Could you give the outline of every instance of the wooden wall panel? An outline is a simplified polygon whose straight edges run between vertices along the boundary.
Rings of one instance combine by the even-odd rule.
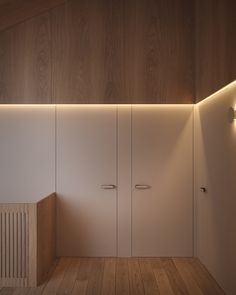
[[[125,31],[125,42],[126,46],[125,50],[126,80],[129,96],[129,100],[135,103],[189,103],[193,102],[194,94],[194,60],[193,56],[194,46],[194,10],[191,1],[185,0],[174,1],[172,0],[153,0],[141,1],[129,0],[127,9]]]
[[[236,28],[236,17],[235,19],[236,1],[226,0],[198,0],[196,3],[196,102],[200,101],[229,83],[233,81],[236,77],[236,58],[235,54],[236,48],[235,32]]]
[[[20,24],[10,29],[0,33],[0,103],[51,103],[51,61],[50,28],[50,13],[46,13]]]
[[[194,99],[194,8],[192,1],[184,0],[144,0],[140,1],[130,0],[69,0],[65,3],[27,21],[16,25],[10,29],[0,33],[0,103],[149,103],[192,103]]]
[[[194,26],[193,8],[190,2],[186,0],[175,1],[160,0],[136,1],[132,0],[122,1],[110,0],[96,1],[71,0],[65,5],[53,10],[52,24],[53,30],[53,98],[56,103],[187,103],[193,102],[194,90],[194,38],[193,34]]]
[[[55,102],[60,103],[112,103],[125,101],[124,88],[123,45],[123,1],[112,1],[108,0],[96,1],[71,0],[64,6],[59,7],[52,12],[53,39],[53,97]]]
[[[1,31],[19,23],[35,16],[65,2],[67,0],[11,0],[1,0],[0,3],[0,31]]]

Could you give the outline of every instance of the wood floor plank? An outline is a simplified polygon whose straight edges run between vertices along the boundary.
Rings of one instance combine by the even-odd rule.
[[[3,287],[0,292],[0,295],[12,295],[14,293],[15,289],[16,288],[7,288]]]
[[[175,265],[171,258],[161,258],[162,263],[165,271],[169,280],[171,287],[175,295],[188,295],[188,291],[186,286]]]
[[[150,260],[152,267],[153,270],[162,269],[163,269],[163,267],[162,263],[161,258],[155,257],[151,258]]]
[[[60,258],[56,266],[45,283],[36,288],[0,288],[0,295],[54,295],[58,294],[87,295],[111,295],[115,294],[120,295],[142,295],[147,294],[156,295],[183,295],[187,294],[192,295],[221,295],[225,294],[211,275],[201,263],[198,259],[192,258]]]
[[[116,294],[119,295],[130,295],[129,276],[128,259],[126,258],[117,258],[116,269]]]
[[[104,269],[103,275],[102,290],[102,295],[114,295],[116,294],[115,290],[116,276],[116,259],[114,258],[105,258]]]
[[[145,294],[150,295],[155,295],[160,294],[159,291],[157,284],[157,282],[152,268],[151,259],[149,258],[140,258],[139,261],[140,269],[145,292]]]
[[[138,258],[132,258],[128,259],[129,274],[130,282],[130,294],[135,295],[143,295],[144,293],[144,288],[141,275],[139,263]]]
[[[160,268],[161,269],[156,269],[155,268],[154,273],[157,283],[160,295],[175,295],[170,284],[170,282],[166,273],[165,270]]]
[[[70,263],[70,258],[63,258],[65,257],[61,258],[51,278],[46,285],[44,289],[42,294],[45,295],[53,295],[57,294],[58,289],[66,271]]]
[[[101,294],[102,288],[102,283],[104,267],[104,259],[102,258],[92,258],[91,261],[91,267],[90,269],[88,283],[87,288],[86,295],[97,295]]]
[[[203,293],[189,270],[189,265],[184,258],[173,258],[173,261],[179,273],[184,281],[190,295],[203,295]]]
[[[88,281],[86,280],[76,280],[76,281],[71,294],[74,295],[85,295],[87,290]]]
[[[187,261],[190,267],[189,266],[189,271],[190,271],[195,280],[198,284],[203,293],[203,294],[212,295],[223,295],[224,293],[220,287],[218,285],[214,279],[198,259],[194,258],[195,259],[188,259],[184,261]]]
[[[29,288],[16,288],[12,294],[13,295],[28,295],[29,293]]]
[[[60,284],[58,289],[57,294],[63,295],[71,293],[73,288],[75,284],[76,278],[77,280],[77,275],[79,267],[79,259],[77,258],[71,258],[70,263]]]
[[[52,276],[59,262],[59,259],[56,259],[54,263],[52,268],[50,270],[45,281],[37,287],[33,287],[29,288],[29,292],[28,295],[41,295],[47,284],[51,279]]]
[[[45,282],[45,283],[37,287],[31,288],[29,288],[29,293],[26,295],[40,295],[42,294],[47,282]]]
[[[92,258],[89,258],[85,257],[83,258],[79,258],[79,268],[77,276],[77,280],[82,281],[88,281],[90,269],[91,268],[91,264]]]
[[[77,274],[77,279],[74,286],[72,291],[72,295],[78,295],[76,294],[84,295],[86,294],[89,277],[90,270],[91,268],[91,264],[92,258],[82,257],[84,258],[79,258],[79,268]]]

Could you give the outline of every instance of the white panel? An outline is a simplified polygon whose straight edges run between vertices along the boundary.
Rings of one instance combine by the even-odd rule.
[[[131,256],[131,106],[118,105],[118,110],[118,256],[123,257],[127,256]]]
[[[228,111],[230,107],[236,107],[236,81],[211,97],[200,103],[196,106],[195,124],[197,133],[196,136],[196,153],[195,163],[196,185],[195,189],[197,221],[196,226],[196,243],[197,247],[196,252],[201,261],[208,269],[228,295],[232,295],[236,294],[236,282],[235,278],[236,260],[236,232],[235,228],[236,220],[236,161],[236,121],[229,123],[228,118]],[[203,193],[198,189],[204,185],[207,189],[207,193]]]
[[[57,254],[61,256],[113,256],[117,255],[117,218],[116,214],[117,208],[117,189],[111,189],[105,190],[100,188],[102,184],[112,184],[117,185],[117,153],[116,149],[117,141],[117,108],[114,106],[105,105],[99,106],[68,106],[57,106],[57,182],[58,204]]]
[[[34,202],[55,191],[55,106],[6,106],[2,105],[0,108],[0,202]]]
[[[133,106],[132,111],[132,224],[132,252],[133,256],[192,256],[193,228],[192,216],[193,208],[193,139],[192,135],[193,127],[192,106]],[[135,184],[144,184],[150,185],[150,189],[134,189]]]

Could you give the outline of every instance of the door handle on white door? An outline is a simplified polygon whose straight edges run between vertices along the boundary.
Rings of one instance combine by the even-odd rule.
[[[137,189],[149,189],[152,187],[150,185],[146,185],[136,184],[135,187]]]
[[[105,189],[115,189],[116,187],[116,185],[110,184],[105,184],[100,186],[102,187],[100,188]]]

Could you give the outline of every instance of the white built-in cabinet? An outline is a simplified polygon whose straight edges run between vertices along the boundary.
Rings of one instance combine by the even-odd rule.
[[[72,256],[191,256],[193,252],[193,121],[192,106],[177,105],[169,106],[116,105],[86,106],[63,106],[57,106],[56,123],[56,190],[58,195],[57,230],[57,249],[58,255]]]

